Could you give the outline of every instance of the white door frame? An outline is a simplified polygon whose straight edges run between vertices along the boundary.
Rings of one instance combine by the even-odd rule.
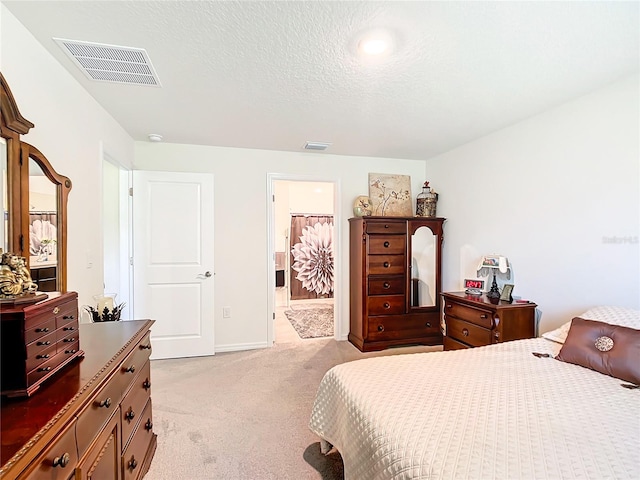
[[[340,212],[341,199],[340,180],[336,178],[317,175],[267,173],[267,254],[268,264],[267,268],[268,276],[268,286],[267,345],[271,347],[274,343],[275,297],[275,245],[274,241],[275,235],[275,204],[274,200],[275,190],[275,181],[321,182],[334,184],[334,239],[334,339],[339,340],[342,332],[342,317],[340,313],[342,309],[341,280],[342,262],[342,243],[341,226],[342,220]]]

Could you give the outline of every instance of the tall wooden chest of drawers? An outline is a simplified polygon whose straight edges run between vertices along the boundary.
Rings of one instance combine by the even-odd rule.
[[[80,325],[81,346],[85,353],[84,359],[66,366],[54,379],[41,385],[40,390],[30,397],[2,399],[0,422],[2,439],[0,479],[15,480],[90,480],[140,480],[148,470],[156,449],[157,441],[153,428],[150,369],[150,334],[151,320],[107,322]]]
[[[79,346],[77,293],[73,292],[63,293],[53,292],[48,294],[48,298],[35,304],[1,305],[0,310],[1,346],[1,375],[2,395],[13,396],[28,396],[34,393],[42,383],[55,376],[59,370],[83,353]]]
[[[444,304],[443,315],[445,329],[444,350],[454,350],[488,345],[508,341],[535,337],[535,315],[536,303],[510,303],[502,301],[489,299],[486,295],[476,296],[467,294],[463,292],[449,292],[442,294]]]
[[[443,218],[403,217],[369,217],[350,218],[350,324],[349,341],[362,351],[380,350],[392,346],[417,344],[434,345],[443,343],[439,322],[441,277],[441,251]],[[416,286],[420,281],[415,277],[417,267],[412,266],[412,237],[420,227],[426,227],[431,241],[430,275],[431,302],[425,306],[419,302]]]

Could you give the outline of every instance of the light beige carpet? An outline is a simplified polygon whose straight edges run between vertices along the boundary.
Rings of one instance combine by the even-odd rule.
[[[363,354],[347,342],[337,342],[332,339],[311,339],[299,343],[281,344],[268,349],[218,354],[212,357],[153,361],[151,365],[154,429],[158,436],[158,448],[146,480],[199,480],[210,479],[293,480],[314,479],[337,480],[343,478],[342,462],[339,453],[324,457],[319,450],[319,440],[308,428],[309,415],[320,380],[328,369],[339,363],[372,356],[442,350],[441,346],[401,348]]]

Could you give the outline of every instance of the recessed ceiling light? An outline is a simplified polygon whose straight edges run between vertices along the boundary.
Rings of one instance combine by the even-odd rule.
[[[156,134],[149,134],[148,137],[149,141],[152,142],[161,142],[163,139],[162,135]]]
[[[394,44],[392,36],[387,30],[381,29],[374,29],[366,32],[360,36],[357,46],[358,52],[362,55],[373,57],[377,57],[389,55],[392,52]]]

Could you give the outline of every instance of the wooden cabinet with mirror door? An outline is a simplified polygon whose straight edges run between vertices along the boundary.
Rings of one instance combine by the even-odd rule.
[[[441,248],[444,218],[399,217],[371,217],[350,218],[350,327],[349,340],[362,351],[380,350],[392,346],[419,344],[433,345],[442,344],[442,335],[440,327],[441,260]]]
[[[3,220],[0,226],[1,245],[3,250],[12,252],[26,259],[31,270],[31,277],[38,283],[40,291],[56,291],[65,292],[67,288],[67,201],[72,182],[66,177],[57,173],[45,156],[34,146],[22,141],[21,136],[28,133],[35,125],[22,116],[4,76],[0,72],[0,101],[1,113],[0,136],[0,168],[2,179],[0,190],[2,200]]]

